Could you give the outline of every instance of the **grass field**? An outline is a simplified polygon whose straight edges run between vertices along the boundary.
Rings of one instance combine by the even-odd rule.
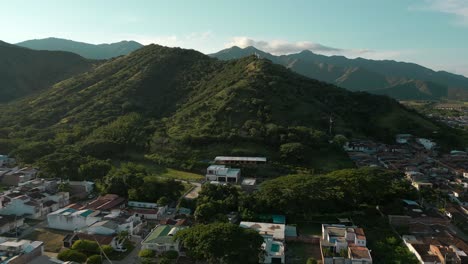
[[[41,230],[36,230],[31,233],[24,238],[27,239],[32,240],[43,241],[44,243],[44,249],[45,251],[58,253],[61,249],[63,245],[63,239],[66,235],[68,233],[61,231],[46,229],[39,229]]]
[[[306,263],[308,259],[312,257],[316,259],[320,259],[320,246],[318,245],[311,244],[300,242],[288,242],[287,245],[287,254],[286,252],[287,259],[287,263],[296,264],[304,264]]]
[[[187,172],[182,171],[169,168],[166,168],[164,173],[158,175],[158,176],[166,178],[170,178],[175,179],[190,181],[199,181],[204,179],[204,177],[203,175]]]

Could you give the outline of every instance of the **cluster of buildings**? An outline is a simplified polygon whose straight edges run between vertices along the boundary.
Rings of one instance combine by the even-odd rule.
[[[468,244],[460,237],[458,231],[453,226],[450,219],[442,215],[435,209],[430,209],[422,207],[418,202],[411,200],[403,200],[404,208],[404,213],[397,215],[388,215],[389,222],[400,234],[406,247],[413,253],[421,263],[452,263],[457,264],[468,263]]]
[[[348,226],[340,224],[322,224],[322,236],[320,240],[320,244],[323,264],[372,264],[372,258],[369,250],[366,245],[367,245],[366,237],[363,229],[355,226]]]
[[[358,167],[368,166],[375,167],[382,167],[395,170],[402,172],[405,176],[418,191],[427,188],[438,189],[450,197],[450,201],[446,204],[450,214],[455,214],[466,218],[468,214],[467,200],[468,180],[468,153],[464,150],[454,150],[447,154],[440,154],[435,143],[428,139],[420,138],[415,137],[409,134],[397,134],[395,144],[387,144],[379,143],[367,140],[354,140],[347,143],[344,147],[350,157]]]
[[[435,118],[440,121],[452,127],[459,128],[468,128],[468,107],[464,105],[459,104],[455,105],[451,104],[441,104],[436,107],[436,109],[443,110],[455,111],[459,113],[458,114],[446,115],[441,115],[429,114],[428,116],[432,118]]]
[[[17,264],[24,264],[31,263],[36,257],[42,256],[44,249],[43,242],[40,241],[20,240],[13,238],[0,236],[0,263]]]
[[[419,201],[403,200],[405,211],[401,214],[388,216],[390,224],[397,230],[405,230],[400,232],[407,247],[418,259],[422,263],[467,263],[468,246],[458,232],[457,228],[464,229],[468,228],[468,156],[466,150],[455,150],[445,154],[440,154],[435,143],[428,139],[418,138],[408,134],[398,134],[395,140],[395,144],[384,144],[366,140],[355,140],[348,143],[344,147],[350,157],[358,167],[367,166],[382,167],[400,171],[404,174],[406,179],[418,190],[431,189],[437,189],[439,195],[436,204],[431,204],[423,199]]]

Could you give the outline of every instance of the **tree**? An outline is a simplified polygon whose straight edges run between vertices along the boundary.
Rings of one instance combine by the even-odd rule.
[[[102,264],[102,257],[99,255],[93,255],[91,256],[87,259],[86,264]]]
[[[70,249],[66,250],[65,250],[59,253],[57,256],[58,259],[64,261],[72,261],[76,262],[81,263],[85,262],[87,260],[87,256],[84,254],[76,250]]]
[[[162,254],[165,258],[173,260],[178,258],[179,254],[177,251],[174,250],[171,250],[167,251]]]
[[[80,165],[79,170],[80,177],[85,180],[93,180],[100,179],[107,175],[107,174],[111,169],[112,167],[110,163],[106,161],[91,159],[91,160],[84,164]]]
[[[317,260],[314,258],[310,258],[308,259],[306,264],[317,264]]]
[[[260,258],[263,258],[263,251],[261,247],[264,241],[263,237],[256,231],[251,229],[247,229],[228,223],[215,223],[206,225],[202,224],[186,229],[177,232],[174,239],[179,240],[186,249],[189,256],[197,260],[204,260],[210,263],[215,263],[238,264],[240,259],[247,264],[259,262]]]
[[[165,196],[163,196],[157,200],[157,204],[160,206],[165,206],[169,204],[169,199]]]
[[[297,142],[293,143],[289,143],[283,144],[280,147],[280,154],[282,159],[287,161],[296,162],[300,162],[304,160],[304,153],[306,149],[302,143],[298,143]]]
[[[98,243],[94,241],[86,240],[79,240],[75,241],[71,248],[80,252],[87,254],[87,255],[98,254],[100,253],[100,249]]]
[[[107,255],[107,256],[113,253],[114,249],[113,250],[112,246],[108,245],[103,245],[101,248],[105,255]]]
[[[149,249],[144,249],[139,251],[138,256],[142,258],[151,258],[156,256],[154,255],[156,255],[154,251]]]

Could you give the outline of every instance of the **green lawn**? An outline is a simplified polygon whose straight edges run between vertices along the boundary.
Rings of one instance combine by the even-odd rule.
[[[307,260],[312,257],[316,259],[320,259],[320,246],[318,245],[311,244],[300,242],[288,242],[287,245],[287,254],[286,252],[287,259],[287,263],[296,264],[306,264]]]
[[[167,168],[163,173],[158,175],[158,176],[166,178],[170,178],[174,179],[190,181],[199,181],[204,179],[205,177],[202,175],[188,172]]]

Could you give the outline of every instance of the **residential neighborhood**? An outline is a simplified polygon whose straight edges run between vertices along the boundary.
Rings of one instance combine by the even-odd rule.
[[[174,263],[188,263],[186,248],[176,237],[181,230],[189,229],[198,220],[192,209],[181,206],[182,202],[195,199],[203,188],[198,188],[196,182],[188,191],[191,195],[182,195],[178,204],[162,204],[133,200],[114,194],[98,194],[92,181],[68,181],[38,177],[39,170],[31,167],[15,168],[15,162],[3,154],[0,179],[3,185],[8,187],[0,194],[0,232],[9,236],[0,245],[0,250],[7,245],[15,245],[15,250],[10,246],[7,254],[12,260],[4,263],[25,263],[40,255],[42,263],[59,263],[55,256],[59,252],[72,248],[77,241],[92,241],[122,254],[129,254],[133,251],[150,252],[156,256],[165,256],[170,252],[176,252],[177,257]],[[401,171],[408,182],[419,192],[436,189],[450,199],[440,198],[437,204],[423,198],[418,201],[406,199],[400,201],[403,211],[386,215],[387,220],[408,250],[422,263],[464,263],[468,258],[468,245],[462,230],[466,229],[467,217],[468,157],[465,151],[453,151],[449,154],[437,156],[437,145],[428,139],[418,138],[408,134],[400,134],[395,137],[395,144],[389,145],[367,140],[350,140],[343,147],[357,167],[383,167]],[[262,221],[244,221],[239,212],[232,211],[226,215],[228,221],[242,228],[254,230],[263,237],[261,263],[296,263],[294,253],[298,245],[306,246],[310,257],[323,264],[360,263],[375,263],[365,229],[355,225],[351,219],[337,218],[313,225],[321,228],[312,234],[303,231],[302,224],[288,221],[284,215],[261,216]],[[265,166],[267,159],[263,157],[235,157],[221,156],[214,158],[212,163],[207,167],[204,184],[216,186],[232,186],[248,193],[255,192],[257,179],[255,170],[257,166]],[[60,239],[57,252],[48,252],[50,241],[31,241],[23,239],[33,232],[56,232]]]

